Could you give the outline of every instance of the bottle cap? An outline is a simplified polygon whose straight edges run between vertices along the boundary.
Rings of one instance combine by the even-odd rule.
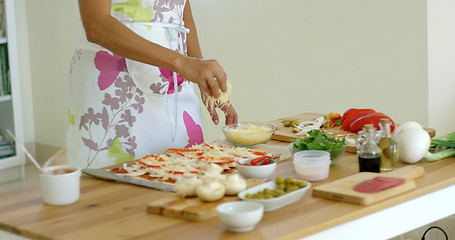
[[[369,130],[374,128],[373,125],[374,124],[365,124],[364,127],[365,130]]]
[[[385,118],[381,119],[380,122],[381,124],[385,124],[390,122],[389,119]]]

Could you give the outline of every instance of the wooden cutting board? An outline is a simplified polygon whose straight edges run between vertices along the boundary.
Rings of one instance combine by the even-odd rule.
[[[414,179],[425,175],[425,171],[423,167],[417,166],[408,166],[386,173],[361,172],[335,181],[315,187],[312,192],[313,197],[317,197],[363,205],[368,205],[391,197],[413,189],[416,187]],[[374,193],[362,193],[354,191],[354,187],[359,183],[379,176],[406,178],[403,184]]]
[[[239,200],[238,196],[224,196],[221,200],[213,202],[205,202],[196,197],[190,198],[181,198],[175,195],[160,199],[149,203],[147,208],[147,212],[151,214],[155,214],[183,219],[193,221],[203,221],[211,218],[217,216],[216,208],[219,204],[231,201]],[[258,179],[247,179],[247,188],[248,188],[264,183],[264,180]]]
[[[272,139],[280,141],[290,142],[294,141],[297,137],[296,133],[292,132],[291,128],[287,127],[284,127],[282,122],[286,120],[297,120],[298,122],[309,121],[313,121],[319,117],[323,116],[323,114],[317,113],[302,113],[296,115],[282,118],[271,121],[270,123],[275,124],[277,128],[272,138]],[[333,137],[338,135],[341,136],[346,136],[355,140],[357,138],[357,134],[348,132],[340,129],[339,127],[324,129],[329,135]],[[348,145],[345,151],[355,153],[357,149],[355,145]],[[435,136],[435,130],[430,128],[423,128],[428,132],[431,138]]]

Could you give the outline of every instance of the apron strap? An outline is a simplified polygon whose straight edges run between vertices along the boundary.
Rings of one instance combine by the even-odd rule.
[[[182,33],[186,34],[190,32],[190,30],[180,25],[168,23],[154,22],[122,22],[126,25],[132,24],[136,24],[154,27],[157,27],[166,29],[170,39],[169,49],[173,49],[177,46],[173,46],[177,41],[179,51],[184,51],[183,44],[183,39],[179,39],[179,34]],[[175,141],[178,123],[178,88],[177,73],[173,72],[172,73],[174,92],[174,114],[173,112],[174,118],[174,127],[171,123],[172,141]],[[171,82],[169,85],[170,86]]]

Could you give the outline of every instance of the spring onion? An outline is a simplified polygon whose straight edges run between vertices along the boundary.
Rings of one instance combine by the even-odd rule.
[[[449,134],[441,137],[436,137],[431,139],[431,147],[435,149],[434,153],[427,152],[424,158],[428,161],[437,161],[442,159],[451,157],[455,157],[455,132],[453,132]]]

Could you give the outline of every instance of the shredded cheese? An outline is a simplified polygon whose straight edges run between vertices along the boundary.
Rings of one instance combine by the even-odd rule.
[[[224,92],[221,91],[221,89],[219,90],[220,94],[221,95],[217,98],[208,95],[206,96],[205,105],[208,106],[216,106],[220,108],[227,106],[230,104],[229,101],[229,95],[232,89],[232,86],[230,81],[228,81],[227,84],[227,90]]]
[[[244,125],[246,126],[241,126],[234,128],[227,128],[226,135],[229,139],[237,144],[244,145],[253,145],[265,142],[270,139],[273,133],[272,129],[267,126],[253,125]]]

